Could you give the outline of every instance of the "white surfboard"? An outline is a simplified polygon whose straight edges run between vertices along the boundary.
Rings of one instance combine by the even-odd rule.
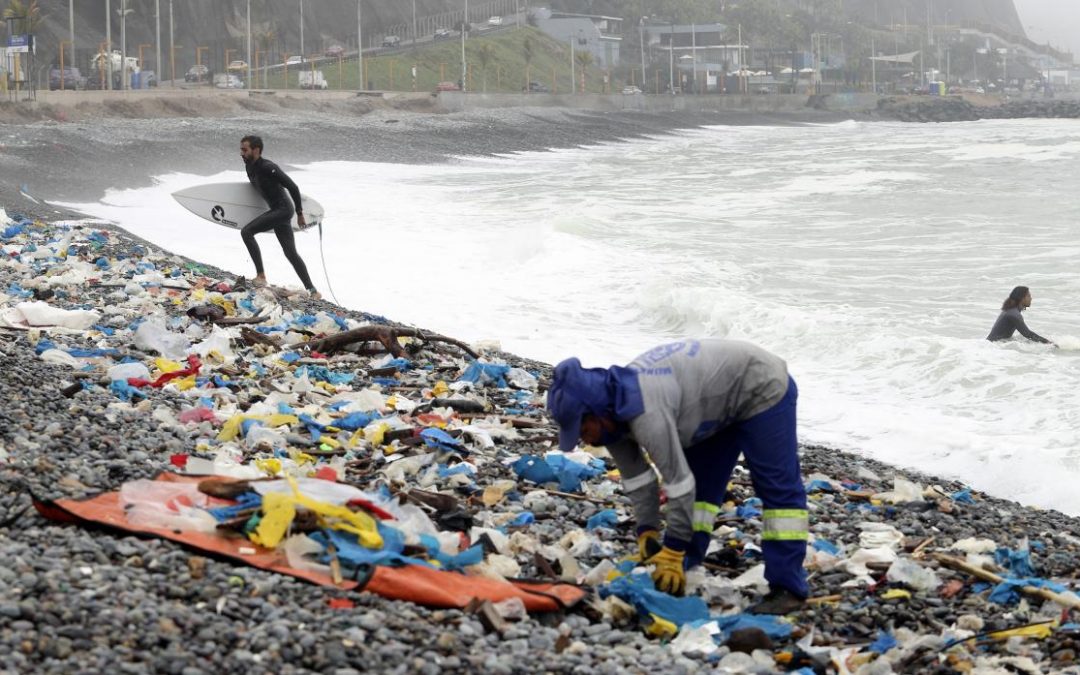
[[[194,214],[216,224],[236,229],[241,229],[255,218],[269,210],[267,203],[256,189],[248,182],[205,184],[194,186],[176,192],[171,195],[183,206]],[[292,226],[295,231],[302,231],[320,225],[324,215],[324,209],[317,201],[307,196],[301,195],[303,210],[306,222],[304,228],[299,228],[295,215],[292,220]]]

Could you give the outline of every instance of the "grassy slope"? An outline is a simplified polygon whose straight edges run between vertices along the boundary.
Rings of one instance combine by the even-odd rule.
[[[570,44],[556,41],[534,28],[522,28],[469,38],[466,42],[466,57],[470,71],[469,90],[494,92],[520,92],[530,79],[541,83],[557,93],[570,92]],[[373,56],[365,55],[364,63],[368,81],[375,90],[414,90],[410,69],[415,65],[417,69],[416,91],[432,91],[440,80],[458,82],[461,72],[461,44],[459,39],[450,39],[389,55]],[[326,79],[330,89],[357,90],[357,66],[355,58],[318,64]],[[585,91],[595,93],[603,92],[603,72],[593,64],[586,69]],[[534,55],[526,77],[526,66],[522,46],[527,35],[534,39]],[[478,54],[482,44],[491,44],[494,53],[485,72],[481,67]],[[270,74],[267,85],[272,88],[284,88],[284,73],[279,70]],[[296,88],[298,79],[295,69],[290,68],[288,88]],[[608,91],[619,91],[623,83],[613,79]],[[255,85],[263,86],[261,77]],[[580,67],[577,80],[580,87]]]

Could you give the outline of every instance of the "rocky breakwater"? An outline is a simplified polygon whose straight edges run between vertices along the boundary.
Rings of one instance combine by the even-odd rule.
[[[0,214],[0,582],[0,672],[237,673],[477,672],[686,673],[713,667],[730,673],[1038,673],[1075,671],[1080,625],[1074,622],[1080,521],[979,494],[959,483],[906,472],[824,447],[801,449],[812,526],[806,565],[813,595],[804,608],[785,617],[753,617],[742,611],[764,593],[761,506],[740,466],[716,521],[707,565],[689,572],[688,597],[674,600],[653,590],[647,570],[622,561],[634,548],[633,524],[613,465],[602,448],[554,451],[555,429],[542,408],[549,367],[494,350],[487,351],[294,293],[251,287],[228,273],[162,252],[111,229]],[[57,507],[73,512],[90,503],[113,505],[103,529],[54,520]],[[494,600],[493,585],[527,589]],[[552,601],[553,587],[571,591]]]
[[[979,105],[962,97],[950,96],[920,96],[916,97],[893,97],[881,99],[875,112],[878,117],[908,122],[956,122],[986,119],[1060,118],[1080,118],[1080,101],[1066,100],[1032,99],[1005,102],[999,105]]]

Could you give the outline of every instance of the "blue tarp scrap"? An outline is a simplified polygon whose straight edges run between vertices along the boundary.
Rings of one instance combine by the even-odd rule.
[[[260,508],[262,504],[262,497],[258,493],[252,492],[244,493],[237,497],[235,505],[226,506],[209,509],[207,510],[217,521],[222,522],[236,518],[243,512]]]
[[[391,387],[396,386],[401,384],[401,382],[395,378],[379,377],[375,377],[371,378],[372,382],[381,386],[387,387]]]
[[[395,358],[383,364],[383,367],[392,367],[401,372],[407,372],[413,368],[412,362],[404,358]]]
[[[6,291],[7,295],[23,298],[28,298],[34,295],[32,290],[23,289],[18,283],[11,283]]]
[[[487,384],[492,383],[499,388],[506,388],[507,384],[505,380],[505,375],[510,371],[510,366],[503,364],[496,364],[482,363],[478,361],[473,361],[457,381],[460,382],[469,382],[483,386]]]
[[[326,366],[304,365],[297,369],[294,374],[297,378],[302,377],[305,372],[308,375],[309,379],[315,381],[326,382],[336,386],[350,383],[356,376],[352,373],[341,373],[329,370]]]
[[[835,492],[835,489],[831,482],[818,479],[810,481],[806,484],[805,489],[807,493],[818,492]]]
[[[302,357],[301,355],[295,352],[288,352],[283,354],[279,357],[283,361],[290,364],[295,362],[301,359]]]
[[[94,231],[87,237],[89,241],[97,243],[108,243],[108,235],[101,231]]]
[[[310,326],[314,325],[317,321],[316,317],[312,315],[308,314],[302,314],[292,319],[292,324],[300,326]]]
[[[879,654],[883,654],[897,646],[898,642],[894,636],[887,631],[879,631],[878,635],[874,642],[867,647],[869,651]]]
[[[328,313],[328,316],[334,321],[338,328],[342,331],[348,331],[349,329],[348,323],[340,316],[334,313]]]
[[[618,519],[618,513],[613,509],[604,509],[595,514],[588,519],[586,525],[586,530],[593,530],[601,527],[608,528],[613,528],[617,525]]]
[[[512,464],[512,468],[518,477],[538,485],[551,482],[557,482],[558,478],[552,468],[545,462],[543,458],[532,455],[525,455]]]
[[[748,503],[744,503],[736,508],[736,515],[741,518],[746,519],[758,518],[762,515],[762,511],[753,505]]]
[[[92,327],[107,336],[113,336],[115,333],[115,329],[104,325],[97,324]]]
[[[90,349],[74,348],[64,350],[73,357],[80,358],[115,357],[120,356],[120,350],[109,348],[104,349],[100,348]]]
[[[240,299],[237,303],[239,307],[253,314],[257,314],[257,308],[249,297],[245,297]]]
[[[814,549],[834,556],[838,556],[841,550],[833,543],[827,540],[818,538],[813,541],[811,545]]]
[[[1025,586],[1048,589],[1057,593],[1069,593],[1068,588],[1060,584],[1041,578],[1019,578],[1009,577],[994,587],[988,598],[990,602],[1003,605],[1010,605],[1018,602],[1020,594],[1018,589]]]
[[[301,414],[298,418],[300,423],[306,427],[311,437],[311,441],[318,441],[321,436],[323,435],[326,425],[318,422],[313,418],[305,414]]]
[[[420,434],[426,446],[436,449],[448,451],[459,451],[464,449],[464,445],[461,440],[452,436],[443,430],[436,428],[428,428],[423,430]]]
[[[533,524],[535,523],[535,515],[529,511],[522,511],[516,515],[514,519],[507,524],[508,527],[521,527]]]
[[[327,410],[334,412],[338,411],[342,408],[349,406],[352,402],[348,400],[341,400],[326,406]]]
[[[484,558],[484,550],[482,545],[475,545],[455,555],[450,555],[442,552],[438,540],[430,534],[421,534],[419,538],[422,545],[426,548],[429,558],[437,561],[440,568],[446,570],[457,571],[469,566],[482,563]]]
[[[654,614],[679,626],[696,621],[710,619],[708,607],[700,597],[693,596],[678,598],[656,590],[650,575],[646,573],[639,573],[621,576],[598,589],[601,599],[613,595],[634,606],[640,616],[645,617]]]
[[[25,224],[19,223],[7,227],[0,235],[4,239],[11,239],[25,232],[26,228]]]
[[[99,257],[94,263],[97,268],[101,270],[106,270],[110,269],[111,265],[108,259],[104,257]]]
[[[243,419],[240,424],[240,432],[242,436],[246,438],[251,429],[255,427],[263,427],[264,423],[260,420],[252,419]]]
[[[332,543],[336,550],[336,557],[343,567],[350,571],[364,565],[399,565],[412,564],[436,569],[457,570],[483,561],[483,549],[481,545],[474,546],[456,555],[449,555],[442,553],[435,538],[429,535],[420,535],[421,542],[425,547],[429,556],[438,562],[436,566],[424,560],[401,555],[404,549],[404,536],[400,531],[379,521],[376,526],[383,541],[383,549],[369,549],[359,544],[355,535],[335,530],[326,530],[308,535],[325,548]],[[320,559],[324,563],[330,562],[330,554],[323,554]]]
[[[130,401],[135,397],[146,398],[146,395],[138,389],[129,385],[126,381],[120,380],[114,380],[109,386],[109,390],[116,396],[122,400],[126,401]]]
[[[523,479],[538,484],[557,482],[561,491],[576,492],[580,491],[582,480],[594,477],[603,472],[604,468],[603,462],[599,460],[592,460],[589,465],[580,464],[567,459],[562,455],[552,454],[545,459],[532,455],[525,455],[515,462],[512,467],[516,474]]]
[[[970,489],[964,489],[959,491],[955,492],[950,495],[952,500],[955,502],[965,504],[973,504],[975,503]]]
[[[45,339],[40,339],[35,347],[35,354],[39,356],[45,352],[51,349],[57,349],[56,344],[49,340]]]
[[[1006,547],[1000,547],[995,550],[994,557],[995,563],[1009,571],[1009,575],[1013,577],[1035,577],[1037,573],[1031,563],[1030,556],[1030,552],[1026,550],[1012,550]]]
[[[367,426],[373,421],[381,417],[376,413],[354,412],[332,422],[332,426],[345,430],[354,431],[361,429]]]
[[[278,414],[289,415],[294,415],[295,413],[294,409],[286,403],[280,400],[277,407]]]
[[[475,475],[475,471],[468,465],[463,463],[459,463],[452,466],[449,466],[445,464],[437,464],[437,474],[439,478],[446,478],[458,475],[466,475],[471,476]]]

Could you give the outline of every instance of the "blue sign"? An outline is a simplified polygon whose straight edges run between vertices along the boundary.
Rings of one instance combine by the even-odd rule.
[[[20,35],[10,35],[8,38],[7,45],[10,50],[20,52],[30,52],[34,45],[33,35],[27,34],[22,34]]]

